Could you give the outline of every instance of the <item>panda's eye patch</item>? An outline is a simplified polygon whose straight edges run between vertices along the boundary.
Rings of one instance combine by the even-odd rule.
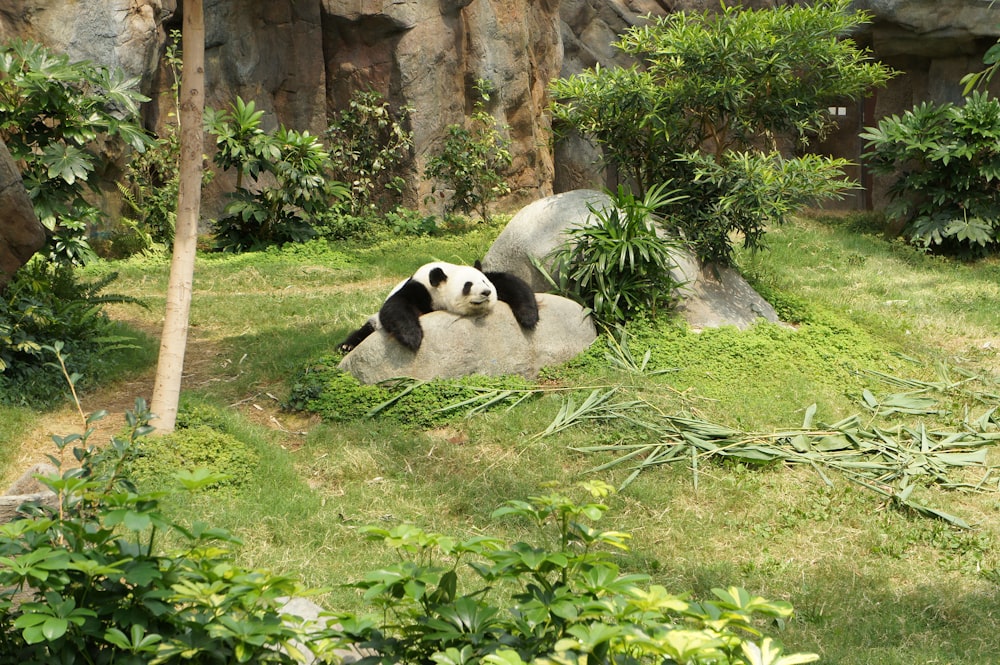
[[[471,292],[471,291],[473,284],[471,281],[467,281],[464,285],[463,290],[462,292],[464,296],[468,296]]]

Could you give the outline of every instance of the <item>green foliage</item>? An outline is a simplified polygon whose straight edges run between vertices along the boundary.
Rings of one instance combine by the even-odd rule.
[[[672,213],[683,222],[680,227],[704,262],[730,262],[732,234],[742,235],[745,246],[759,247],[767,224],[784,221],[788,213],[813,197],[829,197],[848,184],[840,179],[844,161],[818,157],[781,157],[777,149],[782,138],[804,145],[827,132],[833,121],[824,111],[832,101],[858,97],[890,78],[887,68],[869,60],[845,35],[868,18],[864,13],[848,11],[849,0],[836,0],[753,11],[725,6],[719,11],[701,13],[675,12],[630,29],[615,46],[642,63],[629,69],[595,69],[552,82],[554,125],[592,138],[604,151],[605,158],[643,192],[659,183],[668,183],[688,196],[661,213]]]
[[[165,136],[152,138],[150,148],[126,162],[124,179],[116,184],[126,210],[111,231],[107,255],[118,259],[146,251],[169,249],[173,243],[178,195],[179,169],[179,95],[182,61],[179,51],[180,31],[173,30],[166,48],[165,59],[172,79],[171,90],[174,103],[173,122],[167,123]],[[205,171],[205,180],[210,177],[211,172]]]
[[[975,90],[962,106],[924,102],[901,115],[882,119],[876,127],[867,129],[861,136],[866,142],[867,156],[873,173],[896,177],[889,190],[892,200],[886,210],[887,214],[905,221],[904,233],[914,244],[948,252],[975,255],[996,251],[1000,238],[1000,151],[996,148],[1000,137],[1000,101]]]
[[[294,579],[235,566],[226,548],[237,541],[228,532],[199,523],[185,525],[171,520],[158,507],[163,494],[140,492],[125,473],[139,450],[138,440],[152,430],[144,402],[137,400],[135,410],[126,414],[128,431],[101,448],[89,442],[94,423],[107,414],[101,411],[85,418],[85,433],[52,437],[60,453],[49,458],[57,467],[57,473],[39,480],[56,494],[55,506],[43,504],[22,507],[27,517],[0,526],[0,663],[28,665],[81,662],[97,664],[190,663],[294,663],[306,638],[302,630],[283,620],[280,598],[303,592]],[[191,492],[218,481],[217,475],[203,471],[177,473],[177,480]],[[157,538],[171,532],[185,544],[169,556],[156,551]],[[81,466],[63,466],[67,453]]]
[[[217,486],[224,488],[238,488],[252,482],[258,470],[259,456],[252,448],[236,437],[204,424],[176,429],[171,433],[150,439],[143,445],[131,471],[137,480],[159,482],[180,470],[191,472],[204,469],[221,478]]]
[[[240,252],[288,242],[300,242],[315,236],[311,220],[329,211],[331,199],[345,196],[348,190],[343,184],[326,180],[325,175],[331,165],[329,154],[316,137],[280,126],[274,133],[267,133],[261,127],[264,112],[256,110],[253,100],[247,103],[239,97],[228,111],[206,110],[206,128],[216,139],[215,163],[221,169],[236,169],[236,190],[225,210],[225,216],[215,221],[216,245],[223,251]]]
[[[982,88],[988,86],[996,72],[1000,66],[1000,41],[989,48],[983,57],[983,64],[987,66],[981,71],[967,74],[961,79],[961,83],[965,85],[963,94],[967,95],[976,88]]]
[[[340,357],[328,357],[311,364],[295,382],[285,406],[292,409],[317,413],[326,420],[337,422],[354,421],[376,416],[409,426],[428,427],[461,417],[468,411],[454,408],[457,403],[473,408],[478,395],[508,392],[501,398],[489,403],[490,407],[514,404],[527,392],[531,392],[532,384],[518,376],[492,377],[477,375],[455,379],[440,379],[424,382],[403,379],[371,385],[360,384],[352,375],[336,368]]]
[[[86,61],[71,63],[66,55],[53,53],[37,43],[14,41],[0,46],[0,136],[17,162],[37,216],[49,231],[48,254],[55,261],[82,265],[95,257],[86,237],[87,228],[99,220],[101,213],[86,200],[87,187],[97,188],[93,177],[102,167],[100,141],[110,138],[121,139],[140,153],[146,149],[148,139],[137,123],[139,103],[148,100],[137,92],[138,79],[126,79],[120,71],[94,65]]]
[[[60,341],[74,360],[74,371],[85,374],[93,381],[100,381],[115,351],[135,346],[135,337],[126,335],[101,311],[104,305],[110,303],[143,304],[135,298],[101,292],[117,278],[115,272],[93,282],[78,282],[71,266],[41,260],[37,257],[18,271],[0,300],[0,402],[41,406],[53,403],[64,396],[63,384],[59,379],[59,370],[51,365],[46,348]]]
[[[486,110],[485,103],[490,100],[491,87],[488,81],[481,79],[476,84],[477,99],[472,117],[467,121],[467,126],[450,125],[440,151],[429,159],[425,171],[425,177],[441,183],[441,189],[436,184],[432,190],[445,197],[445,190],[450,190],[451,194],[444,207],[447,212],[459,211],[466,214],[477,212],[482,220],[489,222],[489,203],[511,191],[503,173],[512,165],[512,157],[509,151],[510,142],[497,127],[497,120]]]
[[[366,535],[398,551],[400,562],[368,573],[356,585],[380,612],[378,619],[343,614],[329,634],[340,643],[374,649],[371,663],[437,663],[441,665],[502,665],[594,663],[650,664],[785,665],[813,662],[818,657],[810,654],[783,654],[783,648],[757,628],[761,617],[781,622],[793,614],[789,603],[756,597],[739,588],[713,589],[714,599],[697,602],[668,592],[662,585],[645,586],[646,576],[623,573],[610,551],[628,551],[629,534],[594,527],[609,508],[599,501],[613,491],[606,483],[582,483],[592,500],[581,503],[557,492],[505,503],[492,516],[519,519],[536,529],[537,542],[508,542],[482,534],[463,541],[405,524],[391,529],[369,527]]]
[[[406,128],[412,110],[405,107],[394,113],[379,93],[372,91],[356,91],[346,108],[333,117],[325,135],[332,162],[332,177],[347,184],[350,190],[349,210],[352,215],[359,216],[389,212],[394,208],[405,184],[398,171],[411,158],[412,132]]]
[[[679,284],[669,272],[677,266],[670,252],[677,250],[679,242],[658,237],[655,211],[670,203],[672,194],[663,186],[652,187],[641,201],[621,185],[607,209],[589,205],[595,223],[567,230],[567,241],[553,253],[553,273],[558,275],[560,292],[590,308],[598,321],[610,326],[644,314],[655,316],[660,308],[670,308],[676,300],[676,290]]]

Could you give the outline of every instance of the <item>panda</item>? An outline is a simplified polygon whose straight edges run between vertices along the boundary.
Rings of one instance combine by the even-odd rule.
[[[420,348],[423,338],[419,317],[431,311],[447,311],[460,316],[482,316],[491,311],[498,300],[507,303],[519,325],[525,330],[534,330],[539,318],[537,300],[531,287],[523,280],[511,274],[502,272],[483,272],[478,260],[474,266],[460,265],[443,262],[432,262],[419,267],[411,277],[398,284],[390,293],[377,314],[369,319],[363,326],[350,334],[339,347],[344,353],[352,350],[376,330],[383,329],[405,347],[415,352]]]

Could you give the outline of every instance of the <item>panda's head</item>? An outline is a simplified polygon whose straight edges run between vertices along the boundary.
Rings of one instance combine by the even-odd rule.
[[[495,287],[483,272],[473,267],[440,262],[423,265],[414,275],[413,279],[423,284],[431,294],[433,310],[445,310],[460,316],[479,316],[490,312],[497,301],[497,293]]]

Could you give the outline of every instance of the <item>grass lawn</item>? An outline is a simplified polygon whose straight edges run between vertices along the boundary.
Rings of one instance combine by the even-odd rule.
[[[259,463],[243,470],[251,479],[228,492],[206,494],[175,509],[233,530],[246,541],[238,555],[243,563],[298,575],[309,585],[331,589],[320,598],[329,609],[362,609],[358,593],[342,585],[391,556],[358,535],[359,526],[405,522],[463,537],[484,533],[519,539],[521,525],[489,519],[501,502],[537,494],[546,482],[598,478],[619,486],[632,471],[612,450],[587,454],[580,448],[656,443],[648,431],[623,420],[596,421],[540,438],[573,387],[577,402],[594,388],[613,389],[618,400],[642,400],[649,418],[677,414],[762,435],[800,426],[813,403],[816,422],[833,423],[858,413],[865,427],[877,422],[861,403],[865,389],[880,398],[905,391],[886,377],[962,386],[935,397],[946,413],[896,413],[877,421],[886,432],[897,426],[957,431],[976,418],[995,431],[1000,418],[988,414],[1000,401],[1000,263],[995,259],[966,264],[926,255],[869,230],[858,216],[814,216],[771,230],[766,253],[739,256],[740,268],[793,326],[760,325],[745,333],[727,328],[696,333],[671,320],[636,327],[628,333],[632,354],[665,373],[622,371],[607,359],[607,340],[600,339],[589,354],[544,376],[546,392],[515,407],[417,429],[387,417],[333,422],[279,408],[307,368],[333,353],[337,343],[371,313],[396,281],[429,259],[468,263],[486,253],[498,227],[435,239],[396,238],[368,247],[312,243],[292,249],[240,256],[209,255],[198,257],[181,415],[221,427],[254,449]],[[743,586],[755,594],[792,602],[798,614],[778,635],[789,650],[819,653],[826,664],[853,665],[1000,663],[1000,493],[991,474],[975,493],[916,483],[920,503],[969,522],[970,530],[909,510],[833,470],[823,475],[806,465],[750,464],[712,459],[650,467],[613,498],[603,526],[633,534],[632,550],[621,557],[624,571],[644,573],[672,591],[704,596],[714,587]],[[44,455],[46,434],[76,432],[77,420],[68,408],[45,413],[0,406],[0,469],[6,479],[16,476],[24,461]],[[161,319],[169,263],[147,259],[90,266],[87,273],[120,272],[111,290],[147,300],[150,310],[117,304],[110,314],[154,339]],[[82,395],[85,409],[119,411],[152,390],[151,368],[137,367],[116,383]],[[953,469],[954,482],[980,483],[984,469]],[[997,464],[1000,455],[990,448],[987,463]]]

